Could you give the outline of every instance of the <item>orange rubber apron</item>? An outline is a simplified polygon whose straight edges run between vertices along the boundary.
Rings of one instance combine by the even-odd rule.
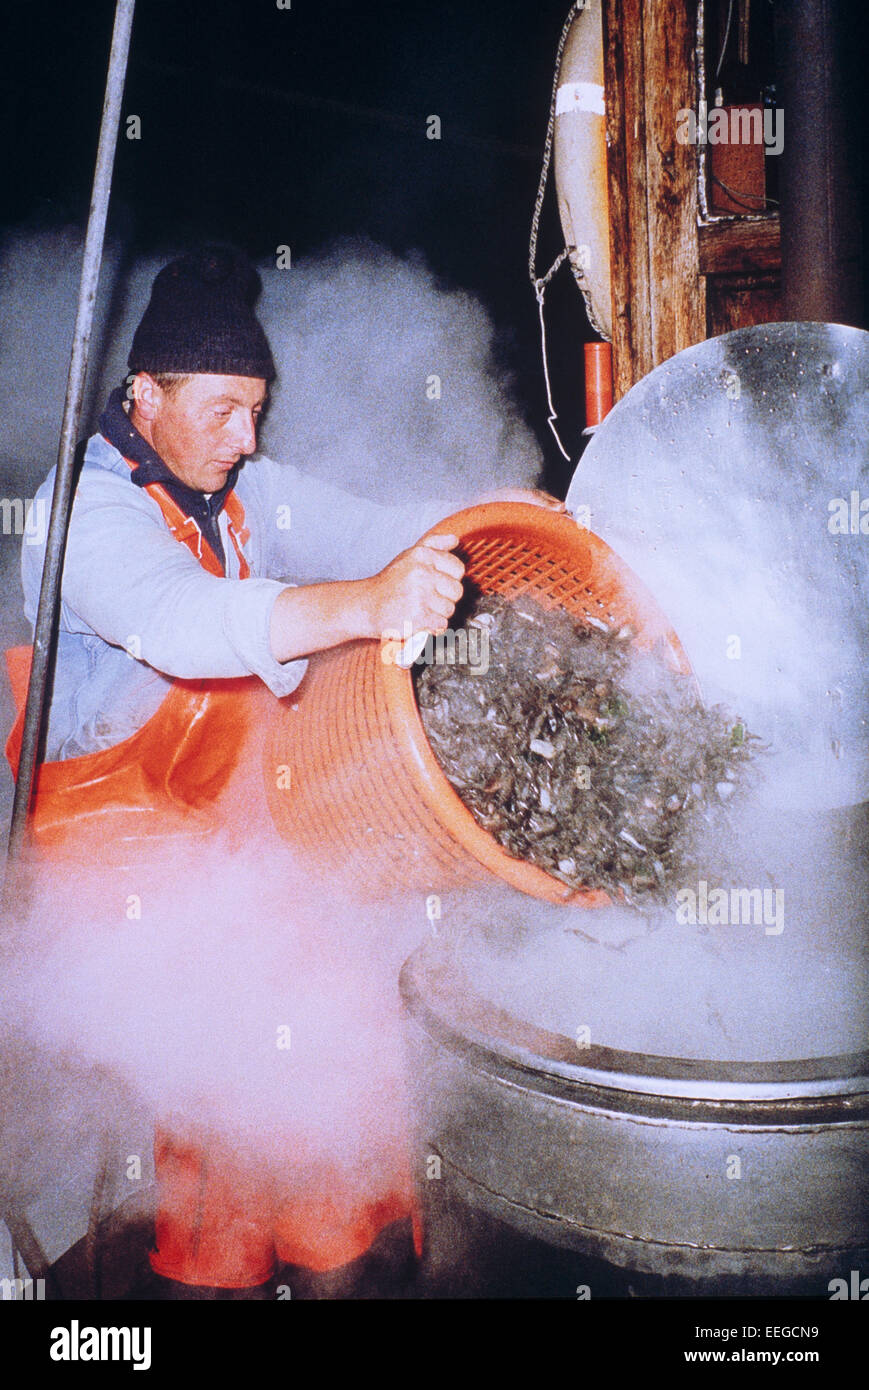
[[[185,1124],[170,1121],[156,1129],[155,1146],[158,1204],[155,1222],[156,1250],[148,1256],[156,1273],[187,1284],[229,1288],[252,1287],[269,1279],[276,1259],[323,1272],[351,1262],[365,1252],[382,1229],[394,1221],[413,1215],[417,1251],[420,1241],[406,1149],[392,1155],[393,1181],[385,1185],[388,1195],[374,1202],[354,1190],[339,1171],[318,1171],[317,1185],[275,1181],[218,1136],[189,1133]],[[213,832],[232,815],[232,797],[227,795],[248,740],[262,723],[263,684],[255,677],[208,682],[175,680],[158,710],[136,733],[113,747],[60,762],[42,763],[36,773],[30,826],[35,846],[54,855],[79,857],[82,845],[98,843],[101,863],[127,862],[131,854],[145,855],[169,837]],[[223,568],[194,519],[187,516],[160,484],[144,488],[157,503],[169,529],[209,573],[224,578]],[[5,749],[13,774],[17,775],[32,647],[18,647],[6,652],[11,687],[19,713]],[[225,501],[229,535],[239,561],[239,579],[250,577],[243,550],[249,536],[241,501],[230,491]],[[258,759],[244,757],[245,767],[258,766]]]
[[[231,680],[175,680],[157,711],[134,735],[106,749],[63,761],[41,763],[35,777],[30,831],[35,846],[73,856],[83,842],[97,843],[108,864],[177,834],[193,834],[217,828],[209,811],[227,787],[251,731],[261,682],[255,676]],[[175,538],[187,546],[207,571],[223,578],[223,569],[193,518],[188,518],[159,483],[144,489],[154,498]],[[18,716],[4,748],[13,774],[17,778],[23,730],[25,701],[33,647],[16,647],[6,652],[7,669]],[[251,572],[242,550],[249,536],[241,503],[231,492],[226,500],[229,533],[238,556],[240,579]]]

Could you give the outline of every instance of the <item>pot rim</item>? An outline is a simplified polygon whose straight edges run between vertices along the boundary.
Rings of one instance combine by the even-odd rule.
[[[814,1058],[757,1062],[660,1056],[595,1045],[582,1048],[570,1037],[524,1020],[483,997],[453,959],[431,960],[431,948],[424,944],[404,962],[398,984],[405,1011],[450,1050],[472,1057],[480,1063],[532,1074],[557,1087],[559,1081],[583,1089],[716,1102],[771,1102],[812,1101],[844,1096],[869,1097],[869,1051]]]

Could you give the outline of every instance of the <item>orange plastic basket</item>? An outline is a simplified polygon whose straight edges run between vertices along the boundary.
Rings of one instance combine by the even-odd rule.
[[[554,902],[581,901],[591,906],[608,903],[607,894],[596,890],[574,891],[538,867],[510,856],[476,821],[449,783],[428,743],[419,714],[411,672],[386,659],[380,643],[364,639],[313,656],[299,690],[282,705],[265,738],[265,778],[270,809],[279,832],[317,871],[344,874],[365,896],[382,896],[404,887],[427,893],[473,883],[493,874],[522,892]],[[501,503],[472,507],[447,518],[430,532],[458,534],[467,577],[482,593],[531,594],[542,604],[566,609],[578,617],[633,627],[636,645],[647,649],[659,644],[674,670],[692,673],[681,644],[649,591],[603,541],[564,515],[527,504]]]

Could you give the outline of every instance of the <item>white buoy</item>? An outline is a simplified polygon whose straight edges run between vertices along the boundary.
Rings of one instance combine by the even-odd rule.
[[[612,338],[611,274],[605,128],[602,21],[600,5],[578,10],[565,43],[557,92],[554,143],[556,188],[561,221],[573,271],[585,294],[591,322],[606,339]]]

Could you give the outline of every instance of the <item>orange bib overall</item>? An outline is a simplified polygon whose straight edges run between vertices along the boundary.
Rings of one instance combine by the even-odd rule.
[[[382,1187],[389,1195],[374,1202],[352,1189],[339,1170],[318,1172],[317,1184],[278,1183],[218,1136],[196,1133],[174,1118],[158,1127],[155,1140],[158,1205],[151,1265],[158,1274],[187,1284],[229,1288],[251,1287],[266,1281],[273,1272],[275,1259],[325,1272],[361,1256],[387,1224],[413,1214],[412,1188],[405,1149],[393,1155],[394,1180]],[[32,840],[39,851],[69,855],[80,844],[99,844],[101,863],[128,862],[170,838],[208,833],[232,813],[228,790],[247,740],[262,717],[265,689],[256,677],[231,680],[174,681],[161,706],[140,730],[114,747],[64,761],[42,763],[35,778],[31,823]],[[223,578],[223,568],[197,526],[158,483],[147,486],[174,537],[211,573]],[[23,712],[32,648],[16,648],[6,653],[10,680],[19,713],[5,749],[13,774],[17,775],[23,727]],[[249,537],[241,501],[230,491],[225,503],[229,534],[238,559],[240,580],[251,574],[243,549]]]

